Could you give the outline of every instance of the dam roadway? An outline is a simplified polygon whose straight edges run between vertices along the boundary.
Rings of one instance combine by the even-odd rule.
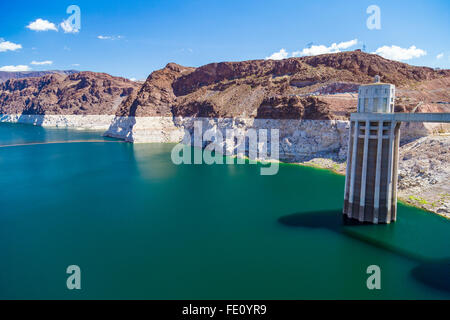
[[[373,121],[378,121],[401,122],[432,122],[443,123],[450,122],[450,113],[387,113],[389,114],[381,113],[360,112],[356,113],[352,113],[350,117],[350,121],[364,121],[368,120]]]

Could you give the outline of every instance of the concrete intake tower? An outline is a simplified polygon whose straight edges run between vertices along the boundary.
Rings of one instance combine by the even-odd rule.
[[[380,83],[378,75],[373,84],[361,85],[359,89],[357,113],[352,113],[350,119],[351,123],[350,128],[347,161],[343,214],[348,218],[356,219],[360,222],[379,223],[389,223],[395,221],[397,217],[397,185],[400,132],[400,122],[450,122],[450,113],[394,113],[395,86],[391,84]]]

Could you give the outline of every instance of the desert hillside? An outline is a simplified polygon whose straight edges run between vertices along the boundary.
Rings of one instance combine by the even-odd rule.
[[[58,74],[51,74],[40,77],[35,77],[20,79],[10,79],[0,84],[0,114],[30,114],[45,115],[52,114],[75,115],[114,115],[122,101],[134,91],[138,90],[140,86],[139,84],[124,78],[114,77],[104,73],[84,72],[79,72],[68,75]]]
[[[356,110],[357,89],[360,84],[372,82],[375,75],[380,75],[382,81],[392,83],[397,86],[396,110],[404,112],[449,112],[448,103],[450,99],[450,70],[436,70],[426,67],[419,67],[385,59],[377,55],[365,53],[357,50],[353,51],[307,57],[278,60],[254,60],[250,61],[213,63],[197,68],[190,68],[170,63],[166,67],[151,74],[140,90],[130,97],[120,106],[117,115],[122,116],[191,116],[214,117],[248,117],[274,119],[347,119],[350,113]]]
[[[152,72],[144,83],[140,83],[102,73],[84,72],[69,74],[53,73],[42,76],[7,80],[0,84],[0,114],[51,114],[74,115],[80,114],[130,116],[190,116],[219,118],[224,117],[237,117],[267,119],[288,119],[345,120],[356,110],[358,85],[372,82],[375,75],[380,75],[382,81],[397,85],[396,112],[450,112],[450,70],[435,70],[431,68],[413,66],[356,50],[346,52],[280,60],[258,60],[214,63],[195,68],[169,63],[163,69]]]

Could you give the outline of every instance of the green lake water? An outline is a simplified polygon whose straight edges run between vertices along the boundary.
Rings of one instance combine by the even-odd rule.
[[[0,299],[119,299],[382,299],[450,299],[450,221],[425,211],[399,204],[397,222],[390,225],[345,225],[340,217],[343,200],[344,177],[323,170],[281,163],[277,176],[260,176],[260,165],[173,165],[170,158],[171,144],[130,144],[102,137],[100,132],[53,129],[15,124],[0,124]],[[77,264],[81,269],[81,290],[68,290],[66,286],[66,267]],[[381,290],[368,290],[366,284],[368,265],[378,265],[381,269]],[[35,144],[30,143],[82,141],[93,140],[98,142],[51,143]]]

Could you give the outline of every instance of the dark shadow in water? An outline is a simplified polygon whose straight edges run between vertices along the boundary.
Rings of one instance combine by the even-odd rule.
[[[412,276],[423,283],[432,287],[448,292],[450,292],[450,258],[442,259],[428,262],[420,265],[414,268],[411,272]]]
[[[333,231],[337,231],[341,232],[342,226],[362,226],[373,225],[368,223],[362,223],[354,219],[349,219],[343,216],[341,210],[324,210],[326,211],[308,212],[304,212],[296,213],[284,216],[279,218],[278,220],[281,224],[292,227],[298,227],[321,228],[328,229]]]
[[[378,240],[372,237],[366,236],[355,230],[366,227],[372,224],[364,224],[352,219],[344,218],[341,210],[328,210],[323,211],[296,213],[280,217],[277,222],[289,227],[298,227],[320,229],[326,229],[365,243],[369,245],[416,262],[420,264],[411,271],[412,277],[428,286],[448,292],[450,292],[450,258],[435,260],[427,258],[413,252],[399,248],[382,241],[382,239]],[[395,225],[379,225],[380,228],[395,228]]]
[[[343,220],[342,215],[339,211],[333,210],[328,211],[323,211],[300,213],[296,213],[284,216],[279,218],[278,220],[281,224],[292,227],[324,228],[329,229],[334,231],[340,229]]]

